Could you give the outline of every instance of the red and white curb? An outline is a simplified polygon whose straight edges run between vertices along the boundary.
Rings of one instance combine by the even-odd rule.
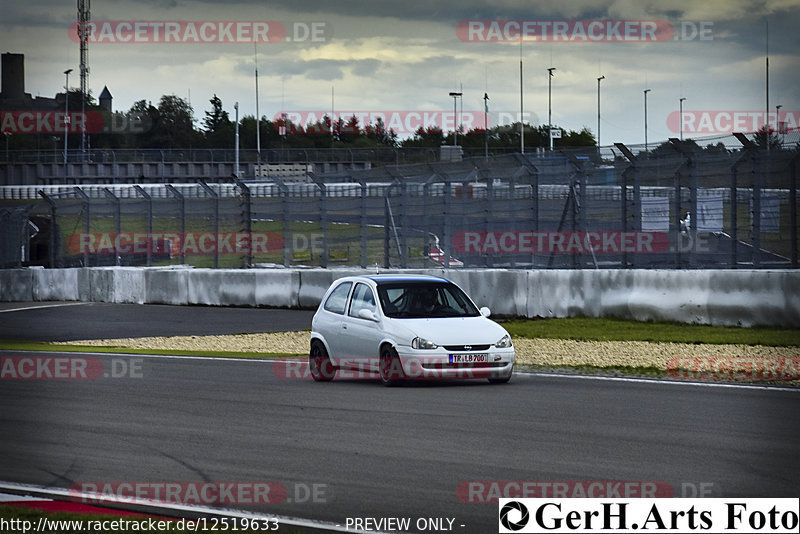
[[[149,517],[145,514],[116,509],[106,508],[75,502],[56,500],[50,498],[6,493],[0,493],[0,506],[7,506],[23,508],[49,513],[57,513],[62,512],[89,515],[108,515],[126,517],[132,516],[137,517]]]
[[[45,487],[0,481],[0,505],[17,506],[39,510],[46,513],[55,512],[63,512],[93,515],[107,515],[153,517],[177,519],[182,518],[217,517],[269,521],[277,521],[282,529],[285,525],[301,532],[346,532],[354,534],[367,534],[367,532],[346,527],[342,524],[295,517],[256,513],[230,509],[222,509],[203,506],[161,502],[144,499],[134,499],[127,501],[118,508],[102,507],[76,502],[83,500],[99,500],[100,495],[59,488]],[[370,530],[370,534],[382,534]]]

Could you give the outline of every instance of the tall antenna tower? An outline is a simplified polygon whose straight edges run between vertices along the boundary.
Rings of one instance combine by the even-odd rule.
[[[90,0],[77,0],[78,32],[78,36],[80,40],[80,84],[82,112],[85,117],[85,111],[86,97],[88,89],[88,76],[89,72],[88,59],[88,41],[91,33],[90,18]],[[86,141],[85,121],[83,121],[84,126],[82,130],[81,139],[81,151],[85,153]]]

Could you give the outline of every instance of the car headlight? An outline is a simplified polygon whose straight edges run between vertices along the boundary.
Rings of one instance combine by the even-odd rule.
[[[498,348],[507,348],[512,346],[512,342],[510,336],[506,333],[500,340],[495,343],[495,347]]]
[[[411,346],[415,349],[435,349],[439,346],[433,342],[420,337],[415,337],[412,341]]]

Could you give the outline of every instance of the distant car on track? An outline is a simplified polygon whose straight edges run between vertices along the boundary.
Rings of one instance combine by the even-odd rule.
[[[486,378],[492,383],[505,383],[511,379],[515,358],[514,348],[507,330],[489,318],[490,310],[484,307],[479,309],[460,287],[447,279],[423,275],[376,275],[347,277],[335,281],[327,291],[312,321],[309,362],[311,376],[318,381],[331,381],[339,369],[377,375],[384,385],[394,385],[405,379],[446,378]]]

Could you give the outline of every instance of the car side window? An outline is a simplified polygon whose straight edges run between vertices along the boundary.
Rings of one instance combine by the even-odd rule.
[[[365,284],[360,283],[356,285],[351,301],[349,312],[349,316],[357,317],[358,313],[361,309],[367,309],[371,311],[375,311],[376,307],[375,299],[372,290]]]
[[[331,312],[344,315],[348,294],[352,285],[352,282],[344,282],[333,290],[326,300],[324,305],[324,309]]]

